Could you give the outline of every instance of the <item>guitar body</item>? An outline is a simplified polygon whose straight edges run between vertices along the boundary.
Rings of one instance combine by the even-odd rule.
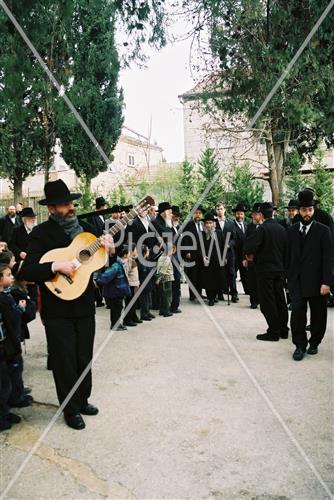
[[[94,243],[97,239],[92,233],[84,232],[77,235],[69,246],[52,250],[43,255],[40,261],[42,263],[57,261],[73,261],[78,266],[74,274],[69,277],[59,273],[51,280],[44,283],[52,293],[63,300],[74,300],[83,294],[87,287],[92,273],[105,266],[108,259],[108,255],[104,248],[100,247],[96,252],[91,255],[87,251],[87,247]]]

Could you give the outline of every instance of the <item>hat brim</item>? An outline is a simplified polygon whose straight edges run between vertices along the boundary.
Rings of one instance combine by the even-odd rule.
[[[315,200],[313,200],[311,201],[299,204],[298,209],[300,208],[304,208],[315,207],[316,205]]]
[[[81,194],[79,193],[73,193],[68,196],[55,199],[43,199],[38,202],[39,204],[43,206],[50,205],[57,205],[65,203],[81,198]]]

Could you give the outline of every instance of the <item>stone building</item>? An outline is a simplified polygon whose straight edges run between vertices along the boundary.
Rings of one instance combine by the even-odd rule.
[[[105,172],[100,173],[97,177],[92,180],[92,190],[102,195],[106,195],[118,182],[123,182],[129,177],[141,179],[152,176],[156,170],[163,162],[163,149],[155,143],[153,143],[147,138],[127,127],[123,127],[122,133],[113,154],[115,159]],[[49,175],[50,180],[63,179],[71,190],[75,190],[78,186],[79,180],[74,171],[65,162],[61,155],[61,146],[58,140],[55,149],[54,162],[50,170]],[[39,172],[32,176],[29,176],[23,184],[23,198],[33,198],[38,197],[43,194],[44,180],[44,172]],[[9,198],[11,195],[10,185],[6,179],[0,179],[0,198]]]

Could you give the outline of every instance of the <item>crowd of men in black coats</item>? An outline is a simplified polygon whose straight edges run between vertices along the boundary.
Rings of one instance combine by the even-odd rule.
[[[18,263],[22,262],[22,274],[25,281],[38,283],[41,301],[41,315],[45,328],[59,403],[65,402],[64,415],[67,424],[76,429],[83,429],[85,425],[81,415],[95,415],[99,410],[88,402],[92,386],[91,371],[87,373],[79,387],[67,402],[66,397],[92,358],[95,331],[94,302],[99,306],[103,305],[100,290],[91,279],[85,292],[77,300],[65,301],[54,296],[44,284],[59,272],[70,275],[76,270],[73,261],[40,263],[40,258],[51,249],[68,246],[76,235],[83,231],[89,231],[96,235],[111,255],[126,245],[130,248],[146,246],[149,250],[149,260],[157,261],[167,248],[173,264],[172,301],[167,316],[180,312],[181,279],[184,274],[189,287],[189,301],[202,303],[204,298],[211,307],[222,301],[238,303],[237,278],[238,272],[245,295],[249,295],[251,309],[260,307],[268,326],[267,332],[257,335],[257,340],[274,342],[289,337],[288,308],[291,312],[290,327],[295,348],[293,359],[299,362],[306,354],[315,355],[326,331],[328,305],[333,276],[333,220],[328,213],[320,209],[311,188],[300,192],[297,199],[289,202],[287,219],[278,218],[271,203],[255,203],[251,210],[251,223],[245,221],[246,207],[240,202],[233,209],[234,219],[226,219],[224,202],[218,202],[213,209],[206,210],[199,205],[191,214],[182,214],[177,206],[162,202],[148,209],[139,209],[135,218],[130,221],[126,215],[134,207],[114,205],[111,209],[103,197],[97,197],[95,213],[76,217],[73,201],[81,195],[71,193],[61,180],[47,183],[45,187],[45,199],[39,203],[48,207],[50,219],[36,227],[36,214],[28,206],[18,215],[11,210],[0,222],[0,240],[6,237]],[[152,309],[159,309],[159,286],[153,294]],[[106,232],[115,226],[121,230],[114,234],[113,241]],[[308,328],[307,313],[310,309],[310,324]],[[37,298],[37,286],[32,291]]]

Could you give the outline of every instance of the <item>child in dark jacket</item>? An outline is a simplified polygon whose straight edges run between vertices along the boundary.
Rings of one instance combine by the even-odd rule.
[[[9,400],[12,388],[10,376],[8,370],[7,355],[13,352],[15,353],[18,347],[16,336],[16,332],[12,329],[11,318],[11,312],[7,305],[0,302],[0,432],[11,428],[12,424],[19,423],[21,418],[9,411]],[[0,295],[3,295],[3,290],[11,285],[13,280],[10,267],[5,264],[0,264]]]
[[[128,248],[125,244],[119,251],[119,256],[115,255],[110,258],[109,266],[96,281],[99,286],[100,284],[103,288],[102,292],[104,297],[107,299],[110,304],[110,311],[111,329],[115,329],[117,331],[123,331],[128,329],[120,321],[120,319],[123,307],[123,299],[131,295],[131,292],[129,284],[124,268],[128,258],[129,252]],[[115,325],[118,323],[117,328]]]
[[[150,308],[152,303],[152,291],[154,286],[155,276],[155,271],[152,276],[148,281],[145,286],[141,291],[139,299],[140,307],[141,319],[147,321],[151,321],[155,316],[150,312]],[[146,245],[142,245],[141,255],[137,263],[139,275],[140,286],[143,284],[147,277],[152,271],[152,266],[148,265],[149,250]],[[152,262],[149,263],[152,264]]]

